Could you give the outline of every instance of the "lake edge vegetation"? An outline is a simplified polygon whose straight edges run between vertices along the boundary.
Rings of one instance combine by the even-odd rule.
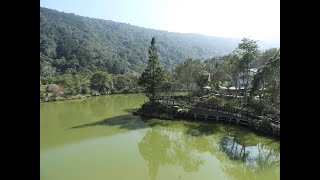
[[[186,118],[186,114],[190,110],[192,106],[213,106],[219,108],[232,108],[236,110],[251,112],[263,118],[253,125],[253,129],[266,134],[272,134],[272,130],[269,115],[278,122],[280,127],[280,49],[272,49],[262,52],[258,51],[258,46],[256,42],[247,38],[243,38],[237,49],[232,53],[226,56],[222,57],[213,58],[203,62],[190,58],[176,67],[174,71],[165,73],[167,76],[163,76],[163,70],[157,59],[155,41],[153,37],[149,52],[150,53],[148,66],[140,77],[138,83],[143,89],[150,101],[144,104],[139,108],[133,111],[133,114],[149,118],[174,119]],[[180,90],[188,90],[189,94],[185,101],[176,106],[165,103],[164,95],[174,97],[173,94]],[[157,73],[152,73],[155,72],[154,68],[158,68]],[[251,68],[256,66],[256,70]],[[151,50],[155,51],[150,54]],[[279,136],[280,132],[275,135]]]
[[[193,59],[187,57],[195,57],[202,61],[206,61],[215,57],[223,56],[231,52],[237,45],[240,39],[214,37],[192,34],[175,33],[138,27],[128,24],[80,16],[70,13],[66,13],[46,8],[40,7],[40,102],[49,101],[73,99],[99,95],[142,92],[141,88],[137,84],[139,77],[147,66],[148,56],[147,48],[151,38],[154,37],[158,38],[157,47],[159,61],[164,68],[165,74],[169,74],[186,59]],[[264,50],[270,46],[261,45]],[[192,88],[192,84],[188,89]]]

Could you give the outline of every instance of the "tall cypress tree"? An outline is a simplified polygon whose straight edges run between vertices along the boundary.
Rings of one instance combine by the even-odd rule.
[[[154,100],[158,93],[160,93],[163,80],[164,76],[164,70],[158,59],[158,56],[157,51],[155,38],[153,36],[151,43],[151,45],[148,51],[149,55],[148,65],[147,67],[140,77],[138,83],[138,85],[142,86],[145,90],[146,96],[150,99],[153,104]]]

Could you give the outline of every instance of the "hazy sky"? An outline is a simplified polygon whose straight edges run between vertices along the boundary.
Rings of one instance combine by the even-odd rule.
[[[191,33],[195,33],[213,36],[230,37],[242,38],[243,37],[249,37],[261,40],[274,38],[278,39],[280,36],[280,0],[40,0],[41,6],[65,12],[68,12],[83,16],[91,17],[127,23],[138,26],[160,30],[166,30],[172,32]]]

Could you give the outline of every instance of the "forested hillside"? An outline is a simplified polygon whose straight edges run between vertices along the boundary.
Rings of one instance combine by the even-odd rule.
[[[181,64],[185,63],[186,59],[197,59],[199,64],[204,63],[203,68],[209,68],[207,72],[211,72],[211,66],[218,67],[217,61],[225,61],[237,47],[240,40],[227,38],[211,37],[195,34],[182,34],[144,28],[116,22],[84,17],[45,8],[40,8],[40,84],[41,98],[47,101],[58,98],[54,97],[71,98],[76,95],[96,95],[114,93],[120,93],[141,92],[141,88],[137,84],[139,78],[141,74],[147,66],[148,56],[148,49],[150,45],[150,38],[155,37],[157,43],[156,46],[159,57],[159,62],[164,65],[166,76],[178,70]],[[263,65],[278,52],[278,48],[272,48],[264,51],[252,61],[251,68],[257,68]],[[212,74],[212,82],[216,82],[219,76],[220,70]],[[188,78],[192,70],[187,70],[179,73]],[[259,45],[260,50],[266,48],[261,41]],[[224,66],[219,64],[219,68]],[[211,63],[205,64],[210,61]]]
[[[228,54],[236,47],[239,40],[233,39],[206,36],[194,34],[183,34],[143,28],[123,23],[85,17],[80,16],[69,13],[65,13],[45,8],[40,8],[40,48],[41,70],[41,76],[77,72],[85,70],[98,70],[96,69],[106,70],[112,74],[123,74],[127,72],[142,72],[146,66],[147,56],[147,49],[151,38],[155,37],[158,43],[157,46],[160,59],[167,69],[170,69],[187,57],[206,58]]]

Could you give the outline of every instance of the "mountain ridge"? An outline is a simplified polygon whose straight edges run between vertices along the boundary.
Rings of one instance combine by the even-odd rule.
[[[117,74],[121,74],[134,71],[140,73],[145,68],[148,56],[147,51],[152,37],[156,37],[159,58],[167,69],[171,69],[177,64],[185,60],[185,58],[190,57],[203,59],[212,57],[225,55],[233,51],[237,46],[241,39],[211,36],[201,35],[203,34],[171,32],[142,27],[121,22],[77,15],[73,13],[67,13],[43,7],[40,7],[40,53],[41,75],[45,76],[49,74],[59,74],[82,71],[86,69],[105,69],[110,73]]]

